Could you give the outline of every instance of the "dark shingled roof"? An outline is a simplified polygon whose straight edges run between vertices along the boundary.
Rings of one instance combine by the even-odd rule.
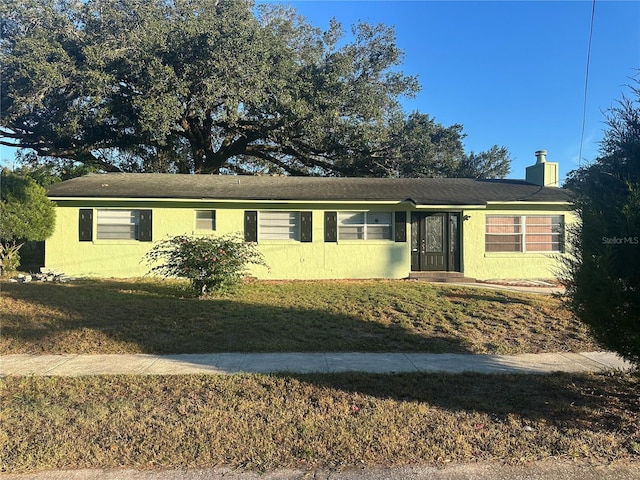
[[[570,200],[569,191],[554,187],[540,187],[521,180],[481,180],[454,178],[360,178],[261,176],[235,176],[211,175],[108,173],[104,174],[91,174],[48,186],[48,196],[54,200],[59,197],[193,199],[232,200],[317,201],[410,201],[419,205],[484,205],[488,202],[561,202]]]

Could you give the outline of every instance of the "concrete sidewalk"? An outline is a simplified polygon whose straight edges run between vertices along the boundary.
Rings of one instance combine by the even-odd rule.
[[[312,480],[518,480],[637,480],[640,476],[640,462],[626,461],[615,461],[605,464],[591,464],[585,461],[581,461],[558,458],[549,458],[544,460],[528,461],[524,464],[507,464],[495,462],[476,462],[453,464],[442,467],[415,465],[392,467],[355,468],[338,471],[324,470],[283,469],[274,471],[256,472],[221,467],[205,469],[141,470],[125,469],[92,469],[49,471],[21,474],[0,474],[0,478],[8,480]]]
[[[231,353],[156,355],[142,354],[124,354],[84,355],[74,354],[52,355],[33,355],[23,354],[0,356],[0,376],[75,376],[131,374],[140,375],[209,374],[262,373],[336,373],[354,371],[376,373],[423,372],[428,373],[440,372],[453,373],[472,372],[498,374],[514,373],[541,374],[559,371],[566,372],[598,372],[614,370],[631,370],[632,365],[611,352],[555,353],[509,355],[439,354],[419,353]]]

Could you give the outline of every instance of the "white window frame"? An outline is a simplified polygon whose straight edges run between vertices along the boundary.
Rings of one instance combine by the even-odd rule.
[[[485,253],[564,253],[565,222],[564,215],[487,215],[485,222]],[[517,237],[519,242],[489,242],[489,236],[494,238],[502,236],[505,237]],[[516,223],[490,224],[490,220],[498,218],[511,219],[517,219]],[[490,249],[488,245],[501,245],[519,246],[516,248],[502,250]],[[509,232],[504,232],[490,231],[490,227],[512,227],[518,227]],[[552,219],[550,224],[546,223],[531,223],[530,220],[543,219]],[[552,227],[550,232],[536,231],[536,227],[548,227]],[[535,237],[552,237],[552,241],[535,241]],[[534,245],[546,245],[552,247],[548,249],[542,249],[531,247]]]
[[[338,237],[339,240],[348,240],[365,241],[370,240],[393,241],[394,216],[394,212],[388,211],[342,211],[338,213],[337,223]],[[388,223],[380,223],[376,217],[389,215]],[[379,235],[375,233],[382,226],[384,230],[388,228],[388,235]]]
[[[139,233],[140,211],[136,209],[97,209],[96,213],[97,223],[96,239],[101,240],[139,240]]]
[[[258,240],[261,241],[279,240],[300,241],[301,236],[300,219],[300,211],[271,210],[260,211],[258,215]]]
[[[216,210],[212,209],[199,209],[195,211],[195,229],[198,231],[216,231]]]

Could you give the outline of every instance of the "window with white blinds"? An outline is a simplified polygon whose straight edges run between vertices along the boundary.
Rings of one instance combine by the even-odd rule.
[[[338,212],[338,238],[342,240],[391,240],[393,230],[392,226],[393,218],[392,212]]]
[[[259,239],[264,240],[300,240],[300,212],[282,211],[261,211],[259,214]]]
[[[139,239],[139,210],[97,210],[97,239],[128,239],[135,240]]]

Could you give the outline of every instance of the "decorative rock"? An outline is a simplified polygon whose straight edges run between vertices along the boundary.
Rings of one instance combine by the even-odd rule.
[[[41,272],[33,274],[18,274],[17,279],[11,279],[12,282],[25,283],[33,281],[46,282],[59,282],[66,283],[77,279],[69,277],[63,273],[49,269],[41,268]]]

